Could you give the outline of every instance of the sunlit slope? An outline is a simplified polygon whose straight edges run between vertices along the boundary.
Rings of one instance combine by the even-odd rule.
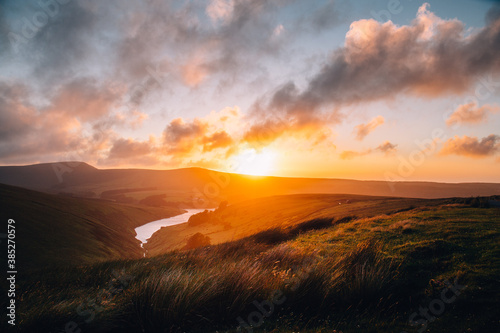
[[[10,219],[15,219],[16,237],[17,263],[19,268],[45,266],[53,264],[80,264],[120,258],[138,258],[143,254],[138,242],[135,238],[134,228],[144,223],[180,213],[179,209],[171,208],[161,209],[130,206],[89,199],[75,198],[69,198],[64,196],[47,194],[0,184],[1,212],[3,221]]]
[[[476,183],[450,184],[426,182],[402,182],[390,183],[383,181],[363,181],[336,179],[324,179],[261,177],[224,173],[198,168],[191,168],[170,170],[120,169],[99,170],[84,163],[71,162],[73,163],[54,163],[26,166],[0,167],[0,183],[28,188],[51,193],[62,193],[84,197],[101,198],[118,202],[162,206],[175,205],[183,207],[203,208],[216,207],[223,199],[233,202],[268,196],[307,193],[325,193],[332,194],[339,193],[365,195],[421,198],[430,198],[482,196],[496,195],[500,194],[500,184]]]
[[[416,199],[345,195],[311,194],[302,194],[300,195],[277,196],[255,199],[230,205],[223,209],[218,209],[207,219],[196,225],[192,222],[180,225],[163,228],[154,234],[146,246],[150,255],[156,255],[172,249],[178,249],[186,246],[187,240],[195,234],[199,233],[209,237],[212,244],[216,244],[242,238],[270,228],[285,227],[316,218],[329,217],[335,218],[349,216],[366,217],[384,214],[388,214],[422,205],[435,205],[444,201],[442,200]]]

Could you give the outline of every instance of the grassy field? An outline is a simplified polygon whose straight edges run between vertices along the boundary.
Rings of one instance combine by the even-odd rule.
[[[39,270],[27,276],[20,275],[19,287],[21,291],[18,318],[20,332],[59,332],[63,331],[104,332],[238,332],[266,332],[498,332],[500,328],[498,302],[500,295],[500,208],[471,208],[471,203],[458,199],[423,202],[399,211],[381,212],[385,198],[381,200],[374,214],[354,214],[327,216],[326,211],[304,217],[301,223],[286,224],[232,242],[184,251],[176,251],[145,259],[115,261],[97,264]]]

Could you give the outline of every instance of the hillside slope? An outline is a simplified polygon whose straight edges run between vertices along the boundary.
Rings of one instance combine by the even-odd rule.
[[[447,200],[441,199],[421,199],[363,196],[343,194],[296,194],[298,195],[277,196],[254,199],[222,207],[212,212],[191,217],[188,223],[162,228],[154,234],[145,246],[149,256],[157,255],[173,249],[180,249],[186,246],[189,239],[198,233],[210,238],[211,244],[217,244],[243,238],[256,233],[272,228],[293,226],[308,220],[326,217],[368,217],[383,214],[388,214],[422,205],[437,205]]]
[[[44,266],[55,264],[82,264],[105,260],[124,258],[138,258],[142,256],[142,250],[139,241],[135,239],[135,233],[134,228],[150,221],[179,214],[181,210],[174,208],[149,208],[132,206],[89,199],[67,197],[42,193],[6,185],[0,184],[1,210],[2,220],[15,219],[16,235],[17,261],[21,269]]]

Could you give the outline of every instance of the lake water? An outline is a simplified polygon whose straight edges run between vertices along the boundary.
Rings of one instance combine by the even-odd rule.
[[[137,234],[136,238],[141,241],[142,244],[146,243],[148,239],[152,236],[154,232],[158,231],[161,227],[171,226],[187,222],[190,216],[204,211],[204,209],[186,209],[186,213],[172,217],[159,220],[148,223],[137,228],[135,230]]]

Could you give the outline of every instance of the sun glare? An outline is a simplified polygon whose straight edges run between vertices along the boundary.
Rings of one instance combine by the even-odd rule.
[[[234,172],[242,174],[261,176],[269,175],[274,170],[275,164],[276,154],[268,149],[264,149],[259,152],[254,149],[246,149],[235,158],[235,163],[233,167]]]

